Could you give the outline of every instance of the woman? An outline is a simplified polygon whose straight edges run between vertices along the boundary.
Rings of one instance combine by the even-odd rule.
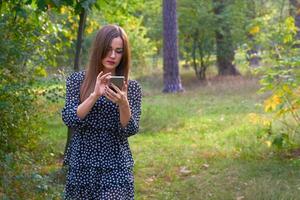
[[[127,138],[137,133],[139,128],[139,122],[141,111],[141,89],[138,82],[128,79],[130,60],[130,51],[127,36],[121,27],[114,25],[107,25],[100,29],[97,34],[90,51],[90,58],[86,72],[75,72],[67,79],[66,88],[66,102],[62,112],[62,117],[65,124],[69,127],[73,128],[74,132],[65,159],[65,164],[68,165],[68,171],[65,189],[65,199],[134,199],[133,160]],[[121,89],[110,83],[110,79],[112,75],[121,75],[125,76],[125,81]]]

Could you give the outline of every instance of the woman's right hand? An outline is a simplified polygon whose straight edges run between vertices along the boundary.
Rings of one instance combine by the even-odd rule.
[[[94,92],[93,91],[92,95],[98,98],[102,96],[103,94],[104,96],[106,86],[108,85],[109,81],[109,77],[111,74],[112,73],[103,74],[103,71],[101,71],[97,77],[95,85]]]

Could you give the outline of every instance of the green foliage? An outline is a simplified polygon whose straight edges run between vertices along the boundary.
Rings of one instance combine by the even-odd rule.
[[[65,85],[66,79],[68,75],[63,71],[58,71],[57,74],[54,74],[45,78],[41,78],[37,79],[33,87],[36,95],[42,100],[46,102],[59,103],[64,101],[65,99]]]
[[[134,74],[143,74],[144,71],[148,71],[145,69],[153,67],[148,65],[147,59],[154,54],[156,50],[154,42],[149,39],[147,35],[149,28],[143,26],[142,21],[143,20],[142,16],[137,16],[133,14],[139,10],[139,6],[142,6],[142,2],[134,0],[121,1],[123,2],[116,1],[112,1],[105,4],[103,3],[100,11],[94,11],[91,16],[98,21],[100,27],[105,24],[117,24],[124,28],[124,29],[128,35],[129,41],[131,45],[132,57],[132,69]],[[85,49],[88,49],[87,45],[89,45],[93,35],[89,35],[87,39],[89,42],[85,45]],[[102,11],[105,10],[105,12]]]
[[[40,129],[38,126],[38,122],[37,105],[33,105],[36,99],[32,92],[30,88],[30,84],[26,78],[20,74],[16,73],[12,73],[7,69],[0,69],[0,74],[1,78],[0,85],[0,106],[1,110],[0,139],[1,145],[0,152],[0,156],[2,159],[4,155],[9,152],[13,152],[25,150],[25,149],[30,151],[36,148],[40,131]],[[17,74],[18,78],[15,77]]]
[[[54,199],[62,199],[62,194],[63,188],[60,186],[53,187],[53,184],[59,182],[57,181],[62,181],[62,177],[64,176],[64,171],[60,169],[53,173],[49,173],[45,174],[41,173],[40,166],[32,159],[32,155],[21,153],[11,153],[6,155],[0,165],[1,169],[0,176],[1,174],[1,198],[4,199]]]
[[[0,105],[1,109],[0,140],[1,144],[0,153],[0,158],[3,158],[5,154],[12,152],[25,151],[33,151],[37,146],[39,139],[40,129],[38,117],[38,105],[35,91],[31,90],[36,76],[46,76],[45,67],[49,65],[55,65],[55,57],[51,54],[56,54],[58,50],[55,41],[55,31],[53,31],[55,27],[50,25],[48,16],[44,13],[42,13],[29,1],[14,4],[14,1],[10,1],[1,3],[0,36],[0,78]]]
[[[300,61],[299,57],[300,49],[296,47],[300,42],[295,40],[296,28],[294,24],[294,19],[291,17],[287,17],[277,23],[278,24],[272,23],[272,19],[267,20],[263,30],[258,36],[266,51],[265,56],[268,61],[268,66],[263,67],[258,71],[262,74],[261,85],[262,85],[261,92],[271,91],[271,95],[265,100],[265,111],[268,112],[273,113],[273,123],[278,125],[274,125],[272,132],[273,144],[280,148],[292,148],[300,145],[300,91],[300,69],[299,71]]]
[[[142,18],[143,22],[142,21],[143,26],[147,28],[147,38],[150,38],[153,43],[154,43],[156,50],[156,54],[160,56],[162,49],[162,20],[162,1],[160,0],[144,0],[137,6],[136,11],[136,15]]]
[[[246,32],[245,27],[249,22],[250,20],[247,15],[247,1],[210,1],[202,0],[200,1],[184,0],[178,2],[178,9],[180,48],[181,57],[186,60],[186,63],[193,66],[196,76],[200,79],[205,79],[205,73],[207,68],[212,64],[210,59],[216,51],[216,32],[222,34],[227,45],[224,49],[222,55],[226,55],[226,51],[230,48],[237,49],[246,39]],[[214,14],[214,9],[220,5],[223,7],[223,11],[218,14]],[[224,31],[225,29],[229,32]]]
[[[195,71],[196,76],[200,79],[206,79],[205,75],[207,67],[211,64],[210,59],[215,50],[215,46],[214,42],[215,38],[215,15],[211,12],[212,8],[212,4],[205,1],[194,1],[186,0],[181,2],[178,6],[179,18],[179,29],[181,30],[179,35],[180,47],[180,52],[187,65],[192,65]]]

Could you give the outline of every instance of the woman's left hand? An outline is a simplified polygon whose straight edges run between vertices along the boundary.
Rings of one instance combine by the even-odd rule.
[[[127,92],[128,86],[127,82],[124,81],[123,87],[121,91],[117,86],[116,86],[113,84],[109,85],[114,89],[112,89],[108,86],[106,86],[105,94],[106,98],[107,98],[113,102],[117,104],[121,107],[126,106],[128,106]]]

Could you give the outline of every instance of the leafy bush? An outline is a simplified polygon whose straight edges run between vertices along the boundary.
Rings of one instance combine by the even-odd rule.
[[[1,187],[2,193],[0,196],[3,199],[62,199],[63,184],[65,175],[64,169],[59,168],[59,169],[47,174],[42,173],[41,167],[33,160],[31,155],[22,153],[8,153],[5,157],[1,163],[1,170],[0,174],[2,178],[1,179]]]
[[[38,124],[38,118],[37,107],[34,103],[36,99],[32,92],[30,88],[30,81],[24,75],[13,73],[6,69],[0,69],[0,74],[1,78],[0,83],[0,107],[1,111],[0,138],[1,145],[0,152],[0,158],[2,159],[6,153],[12,152],[21,151],[25,149],[29,151],[33,150],[36,146],[38,141],[38,136],[40,132]],[[18,79],[14,78],[17,74]]]
[[[265,34],[261,34],[263,43],[269,54],[266,54],[268,61],[269,59],[270,66],[265,66],[259,70],[263,75],[261,81],[262,87],[260,92],[272,92],[265,101],[264,104],[265,111],[273,114],[271,136],[273,141],[272,144],[280,148],[292,148],[300,145],[300,67],[300,60],[299,56],[300,50],[297,45],[300,41],[295,40],[296,28],[294,24],[294,20],[292,17],[288,17],[279,24],[281,25],[269,23],[272,25],[266,26],[269,30]]]
[[[57,35],[60,30],[58,24],[52,23],[50,13],[42,12],[34,2],[30,1],[20,1],[10,0],[1,3],[0,34],[0,94],[1,123],[0,126],[0,140],[1,144],[0,151],[0,158],[2,159],[6,153],[13,153],[19,151],[31,151],[37,147],[40,132],[41,132],[39,117],[39,104],[36,91],[32,89],[37,77],[45,77],[47,74],[45,69],[49,66],[56,66],[56,55],[60,52],[62,48]]]
[[[34,57],[34,43],[38,40],[39,32],[42,28],[35,24],[35,18],[28,17],[29,8],[22,9],[21,5],[3,4],[2,11],[2,15],[0,19],[0,44],[1,48],[0,53],[0,74],[1,78],[0,83],[0,107],[1,111],[0,138],[1,145],[0,150],[0,158],[2,159],[6,153],[26,150],[30,151],[35,148],[38,138],[39,129],[37,125],[37,112],[35,102],[36,98],[31,89],[30,88],[33,82],[34,70],[31,66],[35,59],[29,59]]]

